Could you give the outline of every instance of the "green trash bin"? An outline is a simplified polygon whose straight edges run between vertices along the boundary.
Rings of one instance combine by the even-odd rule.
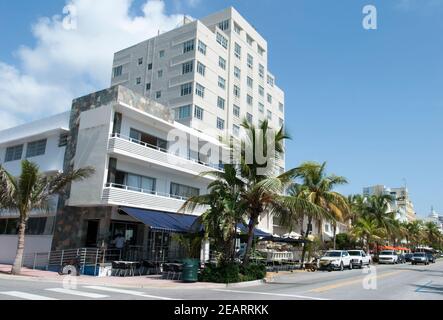
[[[198,273],[199,269],[200,261],[199,259],[186,259],[184,260],[183,261],[183,268],[182,281],[188,283],[193,283],[198,281]]]

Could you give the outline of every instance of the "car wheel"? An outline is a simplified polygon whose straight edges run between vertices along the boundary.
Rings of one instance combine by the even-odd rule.
[[[340,271],[344,271],[344,266],[343,262],[341,262],[340,267]]]
[[[351,261],[349,264],[349,270],[352,270],[353,269],[353,265]]]
[[[364,265],[363,266],[363,261],[360,261],[360,265],[359,268],[362,269]]]

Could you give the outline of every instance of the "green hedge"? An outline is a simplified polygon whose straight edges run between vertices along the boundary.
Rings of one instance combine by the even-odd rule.
[[[234,263],[224,264],[218,265],[210,264],[206,265],[202,271],[199,276],[199,281],[203,282],[224,283],[235,283],[239,282],[259,280],[265,278],[266,274],[266,267],[263,265],[251,264],[245,267],[245,266]]]

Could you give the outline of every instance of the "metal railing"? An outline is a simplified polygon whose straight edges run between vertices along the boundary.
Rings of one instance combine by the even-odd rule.
[[[182,155],[178,155],[169,151],[168,149],[162,148],[158,146],[154,145],[135,139],[119,133],[111,133],[110,136],[112,138],[118,138],[139,145],[141,145],[147,148],[156,150],[164,153],[184,159],[210,168],[218,170],[223,171],[223,165],[221,164],[210,164],[193,158],[189,156],[185,157]]]
[[[121,250],[117,249],[82,248],[76,249],[60,250],[48,252],[25,254],[23,259],[22,266],[34,269],[41,269],[45,270],[58,269],[64,265],[69,264],[78,259],[80,266],[81,273],[84,273],[86,267],[94,267],[94,276],[97,272],[97,268],[100,263],[107,263],[121,259],[122,254]]]
[[[104,188],[109,188],[124,189],[122,190],[137,192],[151,195],[161,197],[174,199],[184,201],[186,201],[190,198],[186,197],[183,197],[175,195],[159,192],[152,190],[145,189],[141,188],[124,185],[113,183],[106,183]]]

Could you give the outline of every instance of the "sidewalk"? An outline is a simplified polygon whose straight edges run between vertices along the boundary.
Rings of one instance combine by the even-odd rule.
[[[159,279],[159,276],[147,276],[125,277],[98,277],[83,275],[76,277],[77,283],[81,285],[94,285],[118,287],[138,288],[189,289],[210,289],[225,288],[227,284],[201,283],[184,283],[180,281]],[[34,270],[26,268],[22,268],[22,273],[18,276],[10,275],[11,265],[4,265],[0,264],[0,279],[10,279],[25,281],[41,281],[62,283],[66,276],[61,276],[55,272],[38,270]]]

